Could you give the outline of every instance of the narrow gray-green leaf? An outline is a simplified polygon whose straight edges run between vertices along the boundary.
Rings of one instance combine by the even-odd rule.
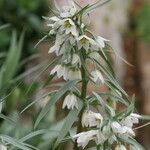
[[[1,26],[0,25],[0,30],[2,30],[6,28],[10,27],[10,24],[5,24]]]
[[[127,138],[121,138],[122,141],[127,143],[135,147],[136,149],[137,150],[145,150],[145,148],[141,145],[134,139],[131,137],[129,138],[125,139]]]
[[[56,102],[56,101],[60,99],[66,92],[76,84],[79,80],[74,80],[72,81],[68,81],[58,92],[54,93],[50,100],[49,101],[46,105],[42,110],[38,116],[34,126],[35,129],[37,126],[44,117],[49,111],[52,105],[53,106]]]
[[[0,114],[0,118],[1,118],[13,124],[16,124],[16,122],[10,118],[6,116],[1,113]]]
[[[59,135],[54,145],[54,148],[52,149],[55,149],[67,134],[68,132],[71,128],[73,124],[77,119],[78,115],[83,107],[83,102],[79,101],[79,105],[78,109],[74,108],[76,109],[71,110],[66,118],[61,130],[60,131]]]
[[[22,150],[33,150],[28,147],[24,145],[26,144],[21,142],[20,142],[17,140],[13,138],[6,135],[4,135],[0,134],[0,138],[4,141],[14,146],[15,147],[20,148]]]
[[[27,135],[19,140],[20,142],[24,142],[36,136],[44,134],[53,132],[53,133],[57,132],[55,133],[59,132],[55,130],[51,130],[43,129],[44,130],[40,130],[32,132]]]
[[[16,72],[18,67],[18,63],[20,59],[21,55],[22,47],[23,46],[24,32],[22,34],[19,40],[19,42],[17,42],[17,34],[15,30],[12,35],[12,39],[10,49],[7,56],[6,61],[7,62],[5,62],[3,67],[5,68],[4,74],[3,78],[4,76],[3,83],[4,85],[12,79]]]
[[[29,108],[39,101],[40,101],[44,98],[49,95],[49,96],[57,91],[54,91],[56,90],[52,91],[51,91],[47,93],[35,100],[29,104],[20,112],[21,114]]]

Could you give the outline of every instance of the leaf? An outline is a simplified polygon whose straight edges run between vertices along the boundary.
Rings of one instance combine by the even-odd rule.
[[[68,132],[71,128],[73,124],[77,119],[78,115],[80,112],[83,106],[83,104],[80,100],[79,104],[79,108],[77,110],[76,108],[70,111],[68,115],[65,120],[65,122],[62,127],[62,129],[61,129],[58,137],[54,145],[54,148],[52,149],[55,149],[67,134]]]
[[[21,56],[22,46],[23,46],[24,32],[22,32],[22,34],[20,38],[18,44],[17,41],[17,35],[16,31],[13,31],[11,43],[10,49],[7,56],[6,60],[3,66],[5,69],[4,68],[3,81],[3,85],[7,84],[7,82],[8,82],[12,79],[15,74],[17,70],[18,66],[19,63],[18,63]]]
[[[95,59],[91,59],[94,60],[96,62],[103,72],[108,78],[110,80],[110,84],[114,84],[112,85],[115,86],[117,89],[118,90],[124,95],[128,97],[127,93],[122,89],[116,80],[110,72],[101,64],[96,60]]]
[[[146,120],[150,121],[150,116],[146,115],[140,115],[139,119],[142,120]]]
[[[101,95],[96,94],[98,93],[93,92],[94,95],[100,103],[103,108],[107,113],[108,114],[112,116],[116,115],[115,114],[114,108],[113,110],[109,105],[107,105],[105,101],[104,103],[104,100],[99,96]]]
[[[45,67],[44,68],[35,78],[37,80],[43,72],[44,72],[51,66],[58,61],[56,60],[59,60],[59,57],[58,57],[53,60],[49,62],[51,63],[47,63],[49,64]],[[32,86],[34,82],[34,80],[31,84],[31,85],[28,89],[26,93],[27,95],[28,93],[32,87]]]
[[[134,139],[131,137],[127,138],[128,139],[124,138],[120,138],[121,140],[122,141],[127,143],[135,147],[136,149],[137,150],[145,150],[145,148],[141,145]]]
[[[85,14],[89,13],[97,8],[102,6],[109,2],[110,1],[112,0],[98,0],[97,2],[89,6],[89,8],[83,13]],[[101,1],[102,1],[102,2],[101,3]]]
[[[40,130],[32,132],[27,135],[19,140],[20,142],[24,142],[36,136],[48,133],[55,132],[59,132],[57,131],[44,129],[42,130]]]
[[[21,114],[25,111],[30,107],[36,103],[41,100],[47,96],[52,94],[56,92],[57,91],[51,91],[45,94],[39,98],[35,100],[24,108],[20,113],[21,113]]]
[[[104,53],[106,52],[103,51],[103,49],[101,53],[99,53],[103,59],[106,63],[110,70],[113,76],[114,78],[115,76],[115,74],[111,64],[111,60],[108,60],[108,55]],[[106,57],[106,55],[107,55],[107,56]]]
[[[120,92],[123,98],[124,101],[124,103],[128,103],[129,104],[130,102],[128,98],[128,95],[125,95],[125,93],[123,93],[123,91],[125,92],[122,88],[120,89],[116,85],[115,83],[113,83],[110,81],[109,80],[105,80],[105,83],[116,95],[120,96],[120,94],[117,93]],[[122,89],[122,90],[121,89]],[[122,90],[123,90],[123,91]]]
[[[21,149],[22,150],[33,150],[28,147],[24,145],[26,144],[21,142],[20,142],[17,140],[13,138],[6,135],[4,135],[0,134],[0,138],[4,141],[14,146],[15,147],[17,147]]]
[[[0,25],[0,30],[2,30],[6,28],[10,27],[10,24],[6,24],[1,26]]]
[[[1,118],[9,122],[9,123],[16,124],[16,122],[10,118],[0,113],[0,118]]]
[[[116,118],[120,119],[121,117],[121,119],[126,117],[130,115],[130,114],[134,112],[135,106],[135,96],[133,96],[131,102],[131,104],[126,108],[128,109],[126,109],[120,113],[119,113],[113,118],[115,119]]]
[[[37,126],[43,118],[49,111],[52,105],[53,106],[54,105],[56,101],[60,99],[61,97],[62,96],[71,88],[80,80],[72,80],[74,81],[69,81],[57,92],[53,94],[53,95],[49,101],[46,105],[42,110],[38,116],[35,123],[34,128],[38,127]]]
[[[113,98],[114,101],[118,101],[121,102],[121,103],[126,105],[127,107],[129,105],[129,101],[128,103],[125,101],[124,100],[121,96],[117,96],[112,94],[106,93],[97,93],[101,96],[104,97],[105,96],[109,96],[107,97]]]

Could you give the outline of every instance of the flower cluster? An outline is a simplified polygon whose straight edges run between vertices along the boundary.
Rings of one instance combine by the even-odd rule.
[[[67,81],[74,80],[79,79],[77,80],[82,80],[81,69],[83,61],[84,61],[81,55],[84,53],[84,54],[93,59],[97,59],[98,53],[98,51],[105,47],[105,42],[109,40],[107,40],[99,36],[92,38],[87,36],[85,32],[82,31],[87,27],[80,21],[80,20],[79,16],[75,14],[79,11],[75,8],[75,5],[72,1],[69,6],[64,6],[62,10],[60,12],[59,16],[54,16],[50,18],[47,18],[48,22],[48,27],[50,27],[50,31],[49,34],[55,36],[56,38],[54,45],[49,49],[49,53],[53,53],[53,52],[57,55],[55,56],[60,56],[59,64],[56,65],[51,71],[50,75],[56,74],[58,78],[62,78]],[[77,109],[77,98],[76,98],[72,95],[73,96],[69,95],[65,98],[63,106],[64,109],[66,105],[68,109],[73,109],[75,106]],[[104,84],[104,79],[102,74],[99,70],[95,68],[96,69],[91,72],[91,75],[90,80],[91,80],[95,83],[100,83]]]
[[[112,97],[112,92],[115,93],[122,103],[129,106],[128,102],[128,97],[124,90],[120,87],[115,78],[102,63],[99,63],[100,58],[103,58],[107,66],[113,73],[109,58],[106,54],[105,50],[107,42],[110,41],[98,36],[96,36],[89,31],[88,32],[86,25],[82,22],[83,12],[86,7],[81,10],[77,10],[74,3],[71,1],[70,5],[66,6],[59,10],[59,15],[49,18],[47,18],[48,22],[48,26],[50,29],[49,35],[56,38],[55,39],[53,46],[49,48],[49,53],[55,53],[59,60],[58,62],[51,71],[50,75],[55,75],[59,78],[61,78],[66,81],[78,80],[82,85],[81,92],[76,93],[71,87],[67,92],[67,95],[65,96],[62,108],[73,109],[79,109],[79,100],[83,101],[84,107],[80,113],[82,117],[79,121],[83,130],[83,132],[78,133],[73,136],[73,140],[76,140],[79,147],[81,146],[83,149],[87,146],[90,141],[94,141],[96,145],[102,146],[106,143],[111,147],[116,144],[115,150],[126,150],[125,145],[126,142],[122,141],[122,137],[127,139],[135,135],[133,129],[133,125],[138,123],[140,116],[136,114],[132,113],[135,109],[130,110],[129,113],[120,117],[116,117],[118,112],[116,108],[112,108],[103,98],[97,99],[95,104],[93,101],[92,96],[86,94],[87,84],[90,82],[95,84],[104,85],[108,86],[110,91],[106,95],[110,100],[110,94]],[[99,106],[105,111],[102,113],[90,111],[91,107],[99,111]],[[87,59],[93,66],[92,70],[89,71],[87,65]],[[124,96],[127,100],[122,100]],[[90,102],[90,98],[92,99]]]
[[[140,115],[136,114],[133,113],[128,116],[120,121],[112,121],[107,124],[103,125],[103,121],[104,123],[106,119],[104,119],[100,113],[95,113],[91,111],[85,111],[82,117],[82,126],[85,127],[89,127],[92,128],[92,129],[88,131],[79,133],[72,138],[77,139],[78,146],[82,146],[82,148],[85,148],[87,144],[91,141],[95,141],[95,142],[98,146],[100,143],[100,145],[104,144],[105,141],[108,141],[111,146],[114,142],[116,142],[118,143],[118,139],[123,137],[127,139],[129,137],[135,136],[135,134],[133,130],[133,124],[137,124],[139,121],[139,119]],[[117,145],[115,150],[126,150],[125,146],[123,144],[121,145]],[[91,127],[96,127],[98,128],[93,128]]]

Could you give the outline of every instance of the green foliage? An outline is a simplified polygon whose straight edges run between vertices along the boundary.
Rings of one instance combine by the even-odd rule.
[[[145,4],[141,9],[137,17],[136,16],[137,29],[137,33],[140,39],[148,43],[150,42],[150,26],[149,28],[150,24],[150,4],[148,3],[149,4]]]
[[[34,128],[38,127],[37,126],[43,118],[49,111],[51,106],[53,106],[56,102],[58,100],[68,91],[69,91],[69,89],[73,87],[78,81],[74,80],[76,81],[70,81],[64,84],[63,87],[60,88],[59,92],[57,92],[53,94],[51,99],[50,100],[42,110],[37,118],[37,120],[36,120]]]
[[[79,105],[79,108],[77,109],[71,110],[66,118],[61,130],[59,133],[59,135],[54,145],[54,149],[53,147],[54,150],[60,143],[71,129],[72,126],[77,119],[80,112],[83,106],[82,100]]]
[[[25,28],[26,31],[25,44],[23,49],[26,53],[22,55],[26,56],[30,54],[34,51],[34,46],[33,42],[39,38],[41,38],[42,24],[42,16],[46,14],[48,10],[47,0],[38,0],[34,1],[28,0],[1,0],[0,7],[0,26],[4,24],[5,24],[9,23],[11,27],[9,28],[11,29],[15,29],[19,35],[24,28]],[[8,45],[9,47],[10,35],[9,37],[10,33],[9,30],[2,30],[4,31],[0,32],[0,47],[1,51],[7,51]]]

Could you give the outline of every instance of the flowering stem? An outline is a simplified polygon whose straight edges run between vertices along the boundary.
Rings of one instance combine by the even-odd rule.
[[[81,68],[82,80],[81,94],[81,98],[83,101],[86,97],[87,89],[88,81],[86,77],[86,72],[84,68],[84,67]],[[81,111],[79,115],[79,117],[77,129],[77,133],[83,132],[82,131],[82,123],[81,122],[82,118],[82,114],[85,108],[85,106],[84,106]],[[75,142],[74,146],[74,150],[79,150],[82,149],[77,146],[77,142]]]

